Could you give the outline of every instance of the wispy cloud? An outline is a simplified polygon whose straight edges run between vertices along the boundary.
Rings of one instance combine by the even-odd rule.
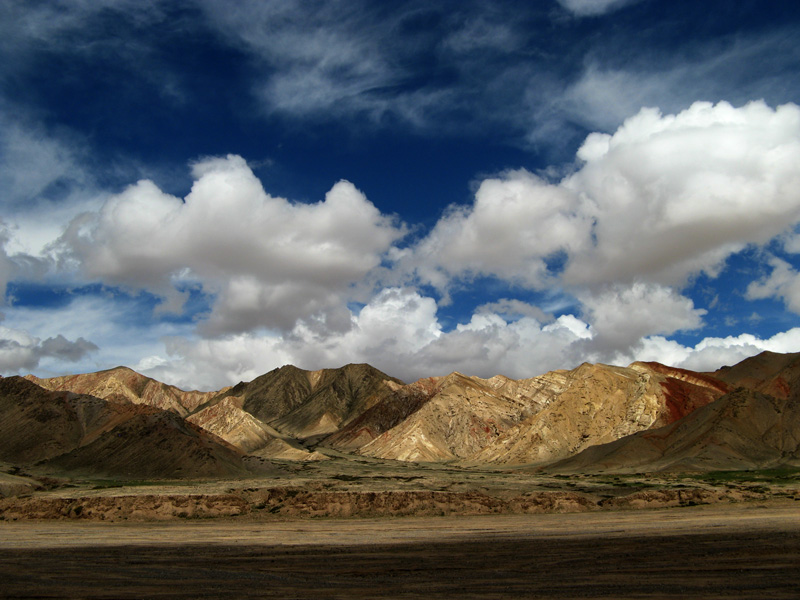
[[[557,0],[564,8],[581,17],[600,15],[617,10],[625,6],[642,0]]]

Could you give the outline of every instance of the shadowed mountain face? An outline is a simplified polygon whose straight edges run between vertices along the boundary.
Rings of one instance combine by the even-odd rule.
[[[66,392],[51,392],[21,377],[0,378],[0,460],[17,464],[44,463],[47,467],[95,474],[142,477],[211,476],[234,475],[244,473],[240,453],[214,436],[186,422],[176,414],[145,405],[111,402],[90,396]]]
[[[338,369],[326,369],[318,371],[307,371],[291,366],[285,366],[274,370],[248,383],[239,384],[212,401],[210,405],[224,397],[241,397],[243,410],[280,431],[301,439],[333,433],[368,409],[404,383],[366,364],[352,364]]]
[[[86,444],[50,460],[47,465],[75,472],[87,472],[139,478],[228,477],[247,474],[242,462],[242,453],[202,429],[182,419],[173,413],[149,407]]]
[[[131,407],[109,403],[94,397],[66,392],[51,392],[21,377],[0,378],[0,460],[18,463],[30,463],[49,459],[74,449],[86,440],[90,440],[130,418],[135,411]]]
[[[797,398],[800,393],[800,353],[784,354],[764,352],[756,356],[749,358],[731,367],[724,367],[713,373],[714,377],[727,383],[732,387],[743,387],[781,398]]]

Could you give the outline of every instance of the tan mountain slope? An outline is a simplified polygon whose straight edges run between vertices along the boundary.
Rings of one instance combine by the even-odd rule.
[[[788,466],[800,466],[800,403],[795,399],[778,398],[743,388],[739,388],[710,404],[665,427],[642,432],[602,445],[592,447],[575,456],[546,468],[551,471],[570,472],[592,471],[639,472],[670,470],[734,470]]]
[[[401,423],[428,402],[435,392],[437,378],[429,378],[398,388],[351,421],[339,431],[325,438],[320,442],[321,446],[329,447],[345,452],[353,451],[367,444],[385,432]]]
[[[289,436],[281,433],[242,409],[243,397],[228,396],[188,417],[187,421],[199,426],[223,439],[243,452],[266,458],[273,458],[287,460],[317,460],[326,458],[316,452],[311,452]]]
[[[585,364],[571,371],[554,371],[535,378],[516,381],[500,376],[484,380],[455,373],[443,378],[424,379],[399,389],[337,433],[325,439],[323,445],[374,457],[413,461],[437,461],[458,460],[481,463],[546,463],[574,454],[589,446],[614,440],[634,432],[670,423],[719,397],[727,391],[727,385],[710,376],[653,363],[636,363],[627,368]]]
[[[306,371],[293,366],[280,367],[248,383],[241,383],[215,398],[210,405],[230,396],[242,398],[242,408],[262,422],[270,425],[282,432],[300,438],[304,438],[332,433],[348,422],[362,413],[404,383],[366,364],[352,364],[338,369],[325,369],[318,371]]]
[[[52,468],[95,474],[142,477],[177,477],[226,476],[243,473],[241,454],[221,440],[184,420],[174,413],[149,406],[110,401],[63,391],[55,392],[47,390],[21,377],[0,378],[0,460],[16,464],[43,463]]]
[[[443,461],[468,457],[490,444],[518,422],[542,409],[560,392],[564,382],[563,372],[552,372],[540,377],[516,381],[501,376],[485,379],[453,373],[445,377],[424,379],[404,387],[374,407],[339,433],[324,440],[323,444],[343,450],[355,450],[360,454],[375,457],[411,461]]]
[[[181,416],[185,416],[220,392],[185,391],[173,386],[162,383],[140,374],[126,367],[118,367],[113,369],[92,373],[41,379],[29,374],[26,378],[46,389],[54,391],[68,391],[81,394],[86,394],[111,401],[150,405],[163,410],[169,410]]]
[[[494,443],[471,457],[473,461],[490,463],[543,464],[575,454],[590,446],[613,441],[636,432],[670,423],[721,396],[727,389],[726,385],[707,376],[654,363],[635,363],[626,368],[603,365],[584,364],[566,374],[566,383],[562,392],[543,409],[504,433]]]
[[[295,443],[283,441],[283,436],[242,409],[242,399],[225,395],[230,389],[213,392],[186,391],[154,380],[125,367],[119,367],[109,370],[86,374],[42,379],[30,375],[26,378],[50,390],[67,390],[78,393],[88,394],[117,403],[143,404],[174,412],[245,452],[268,448],[272,450],[271,454],[287,457],[307,458],[310,453]],[[221,402],[187,417],[214,398],[224,398]],[[260,453],[266,457],[271,453]]]

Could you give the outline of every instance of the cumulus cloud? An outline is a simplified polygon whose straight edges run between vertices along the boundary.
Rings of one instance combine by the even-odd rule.
[[[592,352],[623,351],[644,337],[656,334],[671,334],[677,331],[693,330],[701,327],[705,310],[695,308],[691,300],[676,293],[673,289],[654,284],[636,283],[629,286],[616,285],[597,294],[587,294],[582,296],[584,319],[591,324],[594,334],[591,345]]]
[[[751,282],[748,286],[746,292],[746,298],[751,299],[778,298],[783,300],[788,309],[795,313],[800,315],[800,274],[790,264],[785,261],[773,256],[768,261],[772,271],[768,276],[758,281]]]
[[[290,330],[298,319],[321,313],[335,321],[335,314],[346,301],[348,289],[381,263],[381,257],[404,231],[381,213],[350,182],[338,182],[318,204],[297,204],[267,194],[242,157],[205,159],[194,166],[195,183],[185,201],[165,193],[150,181],[141,181],[108,201],[99,212],[86,214],[74,220],[60,241],[63,254],[77,262],[87,278],[149,291],[164,297],[170,311],[181,306],[181,286],[198,282],[206,293],[217,296],[211,312],[203,326],[207,333],[216,335],[262,327]]]
[[[458,371],[487,378],[500,373],[513,378],[531,377],[554,369],[574,367],[586,360],[624,365],[637,360],[654,360],[694,370],[714,370],[725,364],[733,364],[760,351],[791,352],[800,347],[800,327],[764,340],[749,334],[725,338],[707,338],[691,347],[652,333],[691,327],[698,323],[702,312],[673,292],[659,288],[635,286],[627,290],[615,290],[621,305],[617,309],[609,291],[593,303],[595,323],[567,314],[545,323],[532,316],[514,316],[514,320],[483,307],[455,329],[446,332],[438,320],[436,300],[409,288],[387,288],[379,292],[366,306],[349,314],[353,325],[348,331],[319,333],[301,322],[287,335],[273,335],[251,332],[206,339],[170,335],[166,340],[167,355],[150,355],[134,367],[150,376],[186,388],[217,389],[241,380],[248,381],[281,364],[293,364],[308,369],[333,367],[352,362],[367,362],[388,373],[410,382],[418,378]],[[627,330],[624,339],[615,340],[609,328],[617,326]],[[532,306],[529,311],[516,304],[514,311],[536,313]],[[628,309],[633,325],[624,322],[623,314]],[[658,306],[652,315],[647,310]]]
[[[582,359],[577,343],[592,337],[588,324],[571,315],[565,315],[545,325],[533,317],[522,317],[511,322],[492,312],[476,313],[470,320],[451,331],[444,331],[438,319],[436,301],[409,288],[385,288],[361,309],[351,313],[353,325],[348,331],[321,336],[302,323],[286,336],[251,333],[231,335],[215,339],[171,338],[167,340],[168,356],[152,356],[140,365],[148,375],[180,385],[214,389],[242,380],[248,380],[280,364],[294,364],[307,369],[337,366],[351,362],[367,362],[388,373],[408,381],[433,375],[443,375],[455,370],[487,377],[500,373],[513,377],[529,377],[549,370],[579,363]]]
[[[569,254],[575,251],[591,233],[591,222],[580,213],[580,197],[562,186],[552,185],[524,170],[507,172],[500,177],[483,180],[478,188],[473,205],[468,207],[453,207],[436,225],[429,235],[417,245],[413,252],[401,255],[400,264],[406,268],[413,268],[421,280],[445,291],[453,278],[486,275],[495,276],[533,288],[541,288],[552,283],[552,275],[548,270],[547,259],[562,253]]]
[[[698,102],[676,115],[662,115],[657,109],[644,109],[629,119],[613,134],[590,134],[578,152],[581,168],[558,184],[550,184],[522,170],[482,181],[472,206],[453,208],[415,248],[400,256],[400,263],[413,269],[421,280],[444,290],[452,279],[489,275],[537,289],[552,283],[555,276],[564,285],[576,287],[640,281],[680,287],[699,272],[716,275],[727,257],[750,244],[763,244],[800,222],[800,108],[792,104],[773,109],[759,101],[737,108],[725,103]]]
[[[736,109],[725,102],[714,105],[700,101],[677,115],[663,115],[653,109],[644,109],[628,120],[612,135],[591,133],[577,154],[585,166],[562,184],[585,198],[584,210],[595,222],[591,239],[584,240],[584,247],[572,255],[564,276],[566,282],[585,283],[643,278],[666,284],[682,285],[690,275],[703,272],[715,274],[726,257],[750,243],[763,244],[800,221],[800,108],[790,104],[773,109],[757,101]]]

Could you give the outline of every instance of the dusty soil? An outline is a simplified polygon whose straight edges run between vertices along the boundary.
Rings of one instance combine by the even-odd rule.
[[[0,595],[11,598],[56,597],[83,598],[214,598],[219,597],[334,598],[796,598],[800,579],[800,512],[792,501],[763,504],[731,504],[659,510],[536,515],[259,522],[224,519],[195,522],[106,523],[71,521],[0,522]]]

